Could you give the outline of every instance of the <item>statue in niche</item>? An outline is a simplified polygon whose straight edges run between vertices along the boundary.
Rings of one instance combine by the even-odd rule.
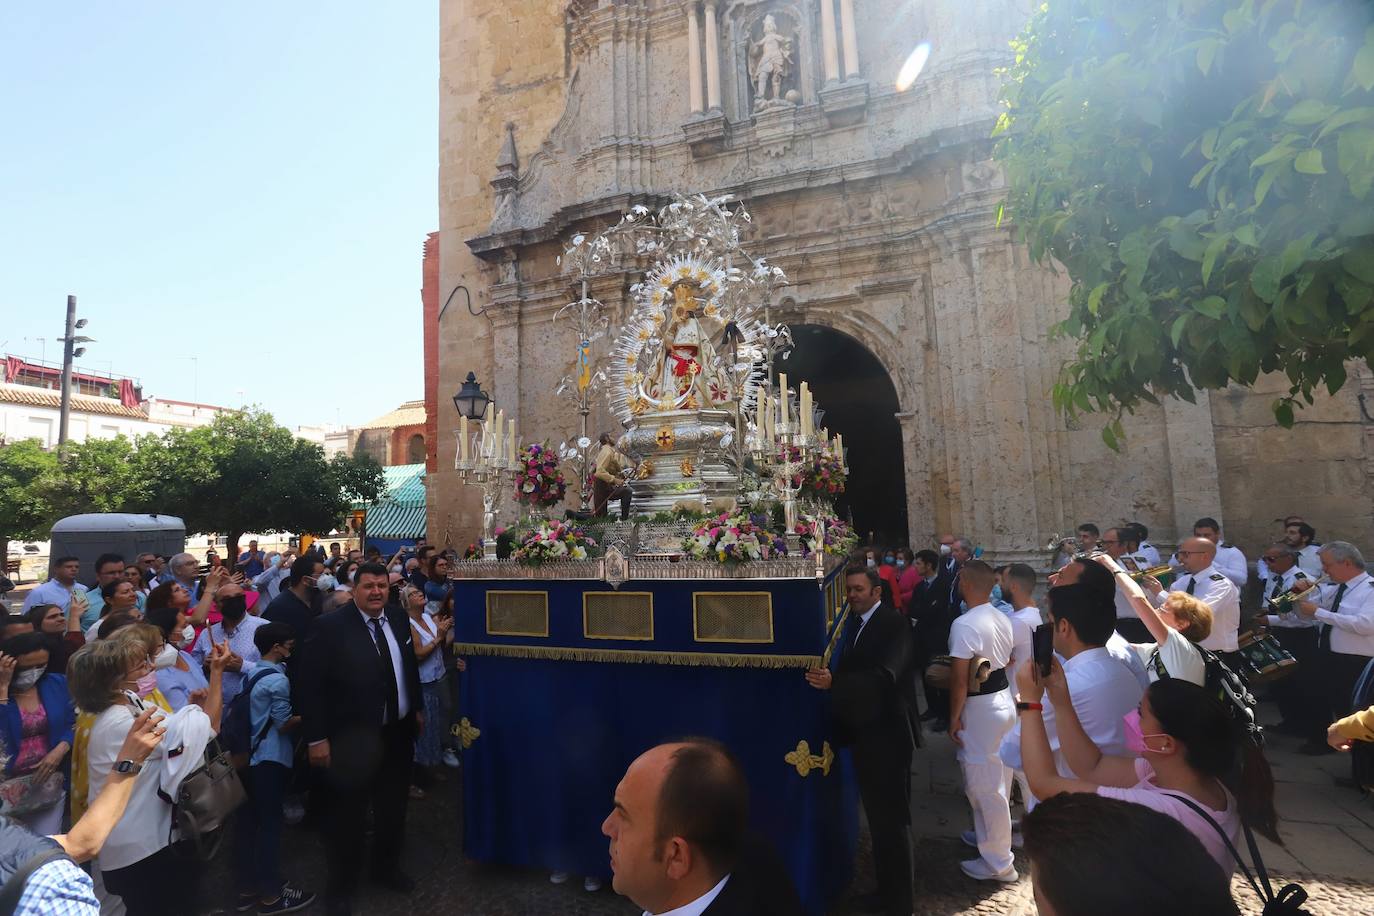
[[[794,61],[792,55],[793,39],[779,32],[774,16],[770,13],[764,17],[761,36],[756,40],[751,38],[749,45],[750,75],[754,88],[754,109],[758,110],[783,104],[795,104],[800,95],[793,89],[784,94],[783,85],[792,75]]]

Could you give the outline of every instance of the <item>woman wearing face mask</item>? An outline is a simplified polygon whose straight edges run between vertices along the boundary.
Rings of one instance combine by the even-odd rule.
[[[1273,801],[1274,787],[1270,767],[1260,748],[1239,730],[1218,700],[1203,687],[1174,677],[1151,683],[1137,710],[1125,717],[1126,746],[1139,757],[1104,756],[1087,736],[1077,718],[1060,665],[1054,660],[1051,676],[1040,680],[1033,660],[1017,670],[1023,766],[1033,795],[1042,800],[1063,792],[1087,792],[1147,806],[1175,818],[1195,835],[1228,877],[1237,865],[1215,828],[1177,796],[1185,797],[1204,810],[1223,828],[1235,847],[1242,848],[1241,823],[1281,845]],[[1059,777],[1039,707],[1047,686],[1055,711],[1061,748],[1077,779]]]
[[[909,608],[912,597],[922,578],[915,566],[913,551],[907,547],[897,549],[896,555],[895,566],[898,576],[898,591],[899,610],[906,612]]]
[[[195,642],[195,632],[185,612],[176,608],[167,607],[148,610],[146,617],[147,622],[158,630],[165,642],[154,657],[157,685],[173,711],[191,703],[203,704],[208,691],[208,683],[201,668],[187,651]]]
[[[58,674],[64,674],[68,658],[85,643],[86,639],[80,628],[80,618],[78,613],[64,614],[60,606],[49,604],[36,605],[25,615],[37,633],[42,634],[49,653],[48,670]]]
[[[147,707],[135,691],[140,681],[155,670],[144,639],[133,633],[124,635],[88,645],[73,656],[69,668],[71,693],[82,710],[95,715],[88,747],[89,776],[88,797],[93,800],[112,771],[137,772],[131,799],[123,816],[115,825],[97,859],[106,889],[122,897],[129,916],[173,916],[195,910],[202,864],[195,857],[177,857],[172,850],[172,808],[157,795],[166,771],[177,772],[182,761],[199,759],[210,739],[219,730],[222,707],[221,679],[230,651],[219,644],[210,656],[209,694],[204,709],[191,703],[159,721],[166,729],[165,738],[141,766],[117,759],[131,723]],[[168,785],[174,796],[176,785]]]
[[[73,743],[75,711],[68,693],[66,678],[57,673],[47,673],[49,654],[46,641],[40,633],[25,633],[6,641],[0,659],[0,734],[8,756],[4,771],[5,780],[22,779],[23,789],[9,788],[20,796],[21,810],[14,817],[40,835],[60,834],[66,794],[62,771]]]

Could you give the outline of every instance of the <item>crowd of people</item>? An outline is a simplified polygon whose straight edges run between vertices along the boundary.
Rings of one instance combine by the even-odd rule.
[[[1374,587],[1359,549],[1343,541],[1320,542],[1302,519],[1291,519],[1253,567],[1207,517],[1165,558],[1140,525],[1080,526],[1075,541],[1058,545],[1042,601],[1035,600],[1043,571],[1023,562],[992,566],[968,538],[946,535],[928,549],[866,547],[843,571],[847,610],[829,662],[804,674],[811,687],[829,692],[833,744],[849,749],[872,842],[878,891],[857,901],[864,912],[913,913],[910,770],[923,730],[945,735],[955,746],[972,820],[962,872],[978,881],[1016,882],[1013,848],[1025,848],[1041,907],[1056,913],[1109,912],[1131,899],[1175,903],[1193,913],[1237,913],[1228,886],[1246,830],[1279,840],[1273,782],[1245,693],[1225,690],[1227,671],[1245,668],[1247,632],[1265,626],[1296,663],[1294,673],[1269,687],[1289,732],[1307,739],[1306,753],[1356,750],[1365,783],[1374,723],[1370,694],[1374,673]],[[453,656],[453,555],[422,543],[391,556],[318,544],[303,552],[265,553],[254,542],[231,563],[182,555],[99,556],[94,589],[79,585],[80,561],[58,556],[48,581],[30,591],[21,612],[0,617],[0,732],[8,821],[0,818],[0,878],[26,881],[15,912],[97,912],[52,902],[120,898],[130,915],[184,913],[200,896],[201,859],[175,853],[175,844],[200,840],[195,822],[178,814],[202,764],[226,743],[245,793],[230,829],[237,912],[284,913],[306,908],[317,898],[281,872],[281,829],[310,816],[322,826],[329,873],[323,891],[330,914],[348,914],[361,879],[407,893],[415,882],[403,869],[406,810],[462,763],[449,732],[461,659]],[[648,750],[624,774],[605,824],[615,888],[651,913],[797,913],[796,893],[772,849],[748,829],[748,786],[729,748],[695,737]],[[1013,821],[1016,794],[1026,814]],[[95,858],[90,874],[73,864]]]
[[[1055,544],[1047,571],[1025,563],[989,565],[970,539],[946,534],[931,549],[865,548],[846,575],[850,614],[829,666],[806,673],[811,686],[832,692],[836,743],[851,747],[863,806],[872,834],[878,891],[862,902],[868,911],[905,916],[913,911],[909,825],[910,761],[923,727],[955,744],[974,827],[961,838],[977,854],[959,867],[975,881],[1014,882],[1013,848],[1026,848],[1042,911],[1061,913],[1131,912],[1132,901],[1177,902],[1190,913],[1235,913],[1228,886],[1247,830],[1281,842],[1262,730],[1255,721],[1253,691],[1266,690],[1284,716],[1275,729],[1306,739],[1300,751],[1313,755],[1352,750],[1353,783],[1370,787],[1374,729],[1374,586],[1359,548],[1345,541],[1318,542],[1313,527],[1293,516],[1252,566],[1242,551],[1223,540],[1217,520],[1201,517],[1170,557],[1162,556],[1138,522],[1102,529],[1091,522],[1078,526],[1076,538]],[[1171,836],[1167,873],[1155,856],[1163,836]],[[1183,875],[1165,891],[1151,886],[1151,875]],[[1041,572],[1049,572],[1042,610],[1033,598]],[[1027,813],[1018,823],[1011,818],[1015,793]],[[1287,676],[1271,682],[1262,677],[1279,668]]]

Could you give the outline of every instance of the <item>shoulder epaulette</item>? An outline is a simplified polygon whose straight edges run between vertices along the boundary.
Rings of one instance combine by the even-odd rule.
[[[1232,545],[1227,542],[1223,542],[1218,546],[1222,547],[1227,548],[1232,548]]]
[[[1215,573],[1210,576],[1211,581],[1219,581],[1224,579],[1226,577],[1222,574],[1218,573]]]

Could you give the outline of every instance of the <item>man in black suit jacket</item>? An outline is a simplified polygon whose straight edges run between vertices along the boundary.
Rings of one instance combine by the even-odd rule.
[[[386,606],[389,584],[388,570],[380,564],[364,563],[355,571],[353,601],[317,619],[302,671],[302,726],[312,765],[325,768],[331,793],[329,822],[327,903],[331,914],[349,914],[362,860],[365,816],[370,801],[373,812],[372,878],[397,891],[409,892],[415,885],[399,868],[414,742],[424,725],[422,695],[408,618],[400,609]]]
[[[912,868],[910,826],[910,766],[915,739],[911,711],[914,698],[909,637],[906,619],[880,602],[880,579],[874,570],[850,566],[845,575],[849,611],[831,669],[811,669],[805,676],[814,688],[831,691],[835,741],[838,746],[851,747],[861,799],[871,831],[878,888],[876,898],[859,901],[864,910],[892,916],[910,916],[913,910]]]
[[[760,836],[748,835],[748,787],[738,763],[724,746],[707,738],[691,738],[651,748],[631,764],[615,791],[613,809],[601,826],[608,838],[614,889],[653,916],[687,907],[703,916],[802,916],[800,900],[777,856]]]

